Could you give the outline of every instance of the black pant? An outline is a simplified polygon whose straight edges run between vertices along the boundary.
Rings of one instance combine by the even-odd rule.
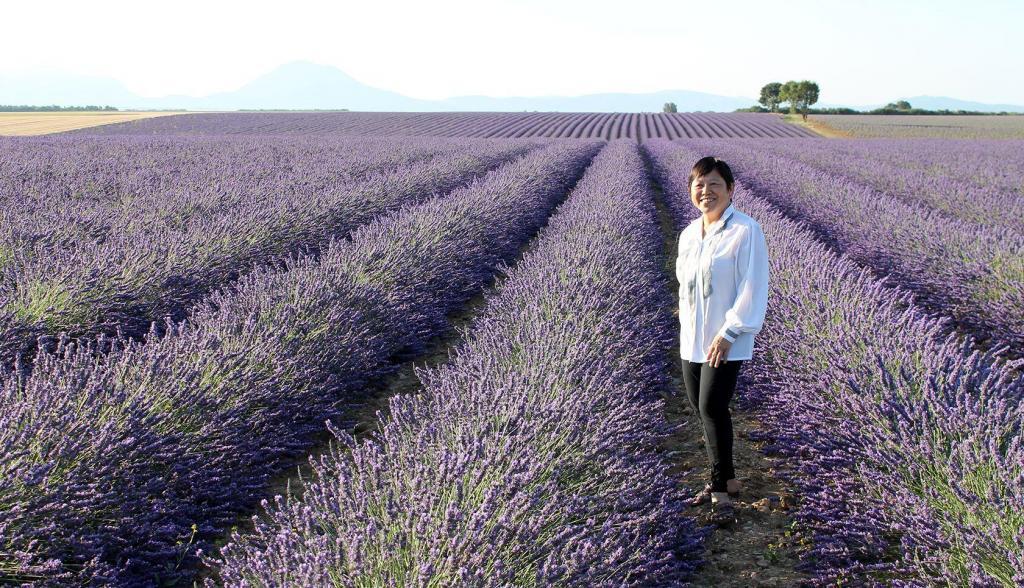
[[[694,411],[700,415],[704,430],[706,447],[711,468],[711,483],[713,492],[726,492],[726,481],[735,477],[733,458],[733,430],[729,404],[734,394],[742,360],[721,362],[717,368],[712,368],[709,363],[697,363],[683,360],[683,380],[690,403]]]

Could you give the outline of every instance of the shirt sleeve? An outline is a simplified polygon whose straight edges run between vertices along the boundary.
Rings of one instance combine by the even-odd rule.
[[[737,276],[737,294],[734,304],[726,313],[724,323],[718,334],[731,343],[741,334],[746,333],[756,334],[761,330],[765,316],[767,306],[769,273],[767,249],[763,232],[760,226],[755,223],[750,226],[738,251],[736,268]]]

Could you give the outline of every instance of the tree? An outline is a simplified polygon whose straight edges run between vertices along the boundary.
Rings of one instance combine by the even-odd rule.
[[[886,110],[904,110],[908,111],[912,109],[911,105],[908,101],[904,100],[900,100],[895,102],[887,104],[884,108]]]
[[[808,80],[805,80],[798,83],[799,104],[802,114],[803,121],[807,120],[807,111],[809,106],[817,102],[819,97],[819,88],[816,83]]]
[[[781,101],[780,94],[782,88],[782,84],[777,82],[772,82],[762,87],[760,95],[759,103],[766,107],[772,112],[777,112],[778,106]]]
[[[789,114],[796,114],[798,101],[799,87],[798,82],[793,81],[789,81],[781,86],[779,94],[780,102],[789,102]]]
[[[798,110],[802,115],[803,119],[806,120],[808,107],[818,101],[819,95],[819,86],[814,82],[805,80],[800,82],[794,81],[789,81],[782,85],[779,95],[781,101],[789,103],[789,108],[790,114],[796,114]]]
[[[673,102],[666,102],[663,107],[663,113],[676,113],[678,112],[676,104]]]

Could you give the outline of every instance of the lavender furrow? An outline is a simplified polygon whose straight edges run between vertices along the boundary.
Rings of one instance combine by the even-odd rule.
[[[746,398],[764,424],[771,450],[792,461],[794,480],[802,492],[797,518],[813,535],[814,543],[804,557],[807,567],[816,573],[816,585],[931,585],[1016,586],[1024,583],[1024,420],[1024,379],[1019,372],[1022,362],[1005,362],[991,352],[977,352],[972,341],[945,334],[943,321],[932,318],[912,303],[910,292],[896,290],[815,238],[805,225],[787,219],[754,192],[738,188],[736,205],[756,217],[764,229],[770,252],[772,278],[768,318],[758,340],[759,352],[745,370]],[[657,144],[650,147],[665,186],[682,199],[687,179],[675,161],[697,159],[705,151]]]
[[[915,294],[916,302],[939,315],[953,318],[957,324],[980,341],[987,341],[994,347],[1007,347],[1014,356],[1024,355],[1024,237],[1013,238],[1004,231],[968,226],[928,209],[908,205],[862,185],[812,167],[755,150],[739,142],[694,141],[686,143],[694,150],[718,154],[732,163],[747,187],[789,215],[808,223],[822,239],[853,260],[863,264]]]
[[[480,586],[533,585],[603,586],[679,584],[692,573],[700,547],[699,533],[688,518],[656,445],[669,431],[657,393],[665,388],[672,324],[660,263],[661,247],[653,200],[635,143],[613,142],[598,156],[568,200],[556,212],[531,251],[508,274],[451,363],[419,374],[425,385],[421,394],[391,398],[390,417],[377,437],[360,443],[338,431],[339,447],[312,463],[317,475],[305,484],[302,498],[278,499],[251,534],[237,534],[218,558],[220,580],[227,586],[335,585]]]
[[[86,243],[71,249],[58,249],[20,263],[10,262],[4,269],[9,287],[0,289],[0,363],[11,365],[19,355],[31,355],[40,336],[53,337],[64,331],[75,337],[120,333],[130,337],[142,337],[154,320],[183,318],[190,307],[217,288],[223,287],[257,266],[273,263],[293,254],[314,252],[332,237],[340,237],[380,215],[457,188],[493,168],[535,147],[527,143],[485,142],[470,150],[456,149],[448,156],[402,166],[389,172],[372,175],[356,183],[333,186],[312,185],[310,190],[284,191],[265,200],[253,199],[226,216],[198,214],[186,227],[166,227],[143,238],[129,236],[100,244]]]
[[[166,337],[128,343],[109,355],[97,357],[88,348],[63,347],[40,355],[30,376],[7,375],[0,390],[0,582],[146,584],[185,580],[193,574],[198,550],[251,507],[268,482],[306,452],[325,419],[336,414],[356,389],[393,369],[391,358],[422,346],[425,340],[447,328],[445,314],[480,290],[502,261],[510,259],[541,224],[587,165],[600,144],[593,142],[562,142],[530,154],[449,195],[385,216],[355,231],[349,241],[335,241],[318,257],[293,260],[285,271],[256,270],[194,311],[188,321],[170,326]]]

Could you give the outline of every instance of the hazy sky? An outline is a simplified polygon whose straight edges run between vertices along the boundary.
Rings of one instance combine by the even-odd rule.
[[[180,0],[173,2],[51,0],[45,3],[5,2],[0,40],[0,72],[16,73],[45,69],[115,78],[144,97],[176,93],[199,95],[234,89],[281,64],[300,59],[336,66],[364,83],[422,99],[471,94],[498,96],[571,95],[609,91],[634,92],[680,89],[756,98],[761,86],[770,81],[813,79],[822,87],[821,102],[860,105],[923,94],[940,95],[992,103],[1024,104],[1024,2],[1013,0],[947,0],[745,1],[640,0],[608,2],[593,0],[482,0],[233,2]]]

